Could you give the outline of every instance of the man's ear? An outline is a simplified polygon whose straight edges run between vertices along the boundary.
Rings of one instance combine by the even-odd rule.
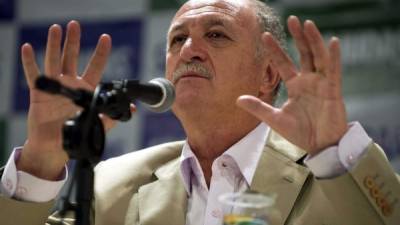
[[[269,102],[275,97],[276,91],[277,86],[278,88],[279,83],[281,80],[279,73],[274,67],[272,63],[269,63],[266,68],[263,74],[262,83],[262,84],[259,91],[259,98],[267,102]]]

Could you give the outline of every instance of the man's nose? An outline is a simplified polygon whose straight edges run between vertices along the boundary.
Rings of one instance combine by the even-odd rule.
[[[198,40],[188,37],[185,42],[181,48],[180,52],[180,56],[185,62],[198,61],[204,61],[206,57],[206,53],[204,48],[200,42],[200,40]]]

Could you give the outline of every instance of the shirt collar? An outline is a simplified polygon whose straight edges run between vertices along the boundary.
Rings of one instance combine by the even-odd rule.
[[[269,127],[264,123],[260,123],[257,127],[250,132],[244,137],[233,145],[228,149],[220,156],[227,155],[233,158],[239,168],[241,173],[245,179],[248,185],[250,185],[254,176],[258,163],[258,161],[264,148],[267,137],[269,131]],[[181,163],[180,169],[186,191],[190,194],[191,192],[191,178],[193,175],[197,177],[202,177],[204,176],[197,159],[195,155],[191,149],[187,141],[185,141],[180,159]]]

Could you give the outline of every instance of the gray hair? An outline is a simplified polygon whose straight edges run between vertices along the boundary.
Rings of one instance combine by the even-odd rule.
[[[271,33],[273,37],[277,40],[279,44],[282,48],[286,49],[286,35],[284,31],[284,28],[280,20],[280,18],[274,9],[270,7],[264,2],[260,0],[252,0],[253,5],[261,31],[263,32],[267,32]]]
[[[264,2],[260,0],[252,0],[253,5],[257,18],[260,28],[261,32],[269,32],[276,40],[283,50],[286,50],[286,35],[282,24],[278,15],[274,9],[270,7]],[[264,49],[261,43],[261,40],[257,39],[258,43],[256,49],[256,58],[261,58],[264,54]],[[280,90],[282,85],[281,81],[277,86],[274,91],[274,103],[279,95]]]

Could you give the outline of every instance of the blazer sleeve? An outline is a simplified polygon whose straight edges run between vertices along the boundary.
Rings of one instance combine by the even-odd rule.
[[[32,225],[36,225],[45,224],[50,213],[50,211],[54,203],[53,201],[42,203],[23,202],[0,195],[0,223],[3,225],[13,225],[17,224]]]
[[[371,143],[368,147],[367,151],[361,157],[352,170],[341,176],[331,179],[317,179],[316,181],[320,186],[332,205],[343,218],[349,218],[349,225],[353,217],[356,222],[357,218],[363,218],[370,217],[370,224],[399,225],[400,219],[400,177],[395,172],[391,166],[382,149],[377,144]]]
[[[59,222],[60,220],[57,214],[50,215],[52,211],[55,201],[51,201],[42,203],[29,202],[25,201],[21,201],[11,198],[5,196],[0,193],[0,225],[14,225],[18,224],[25,225],[53,225],[60,224]],[[73,218],[68,214],[64,220],[64,224],[73,224]],[[0,168],[0,177],[2,176],[4,168]]]

